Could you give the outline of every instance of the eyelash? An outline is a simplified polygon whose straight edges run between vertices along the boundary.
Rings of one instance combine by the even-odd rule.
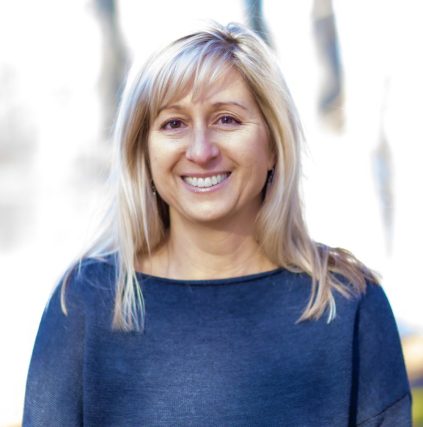
[[[162,124],[161,129],[166,130],[175,130],[180,129],[180,125],[184,122],[180,119],[171,119],[169,120],[168,120]],[[231,123],[220,123],[223,125],[232,126],[230,125],[242,124],[239,120],[232,116],[227,114],[219,117],[216,122],[217,122],[223,119],[228,119],[232,121]],[[175,125],[175,121],[179,126],[177,127],[172,127],[168,128],[168,126],[173,122]]]
[[[230,115],[223,115],[218,118],[218,121],[222,119],[229,119],[233,122],[231,123],[225,123],[228,125],[241,124],[241,122],[237,119],[234,117]],[[223,122],[222,124],[224,124]]]
[[[168,125],[173,122],[178,122],[180,124],[184,123],[179,119],[171,119],[169,120],[168,120],[162,124],[161,129],[166,130],[172,130],[179,129],[179,127],[173,127],[167,128]]]

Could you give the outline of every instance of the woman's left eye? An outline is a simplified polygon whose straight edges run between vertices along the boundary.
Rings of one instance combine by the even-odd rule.
[[[240,121],[231,116],[227,115],[225,115],[220,117],[219,117],[218,121],[220,124],[229,125],[240,124]]]

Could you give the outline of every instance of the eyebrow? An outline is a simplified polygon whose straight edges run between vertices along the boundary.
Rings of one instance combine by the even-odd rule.
[[[216,109],[227,106],[235,106],[240,108],[246,111],[249,109],[240,103],[235,101],[228,101],[226,102],[217,102],[212,104],[212,108]],[[179,104],[173,104],[169,105],[166,105],[160,108],[158,112],[158,116],[162,111],[167,110],[184,110],[184,107]]]
[[[215,108],[225,107],[223,106],[231,105],[239,107],[242,109],[247,111],[249,109],[242,104],[238,102],[234,101],[230,101],[226,102],[218,102],[211,105]]]

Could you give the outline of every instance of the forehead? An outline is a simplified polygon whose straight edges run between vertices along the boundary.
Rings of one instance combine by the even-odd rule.
[[[185,50],[169,57],[156,68],[151,69],[150,85],[149,106],[150,119],[154,119],[164,107],[182,99],[190,94],[194,100],[210,96],[214,92],[220,90],[224,85],[228,86],[231,79],[242,79],[241,74],[237,69],[234,60],[229,51],[217,50],[200,51],[194,49],[190,50]],[[248,90],[246,85],[243,81],[241,85],[245,85],[244,89]]]
[[[220,76],[218,80],[211,83],[205,82],[197,86],[196,88],[192,87],[188,89],[188,93],[175,93],[174,97],[161,105],[159,109],[158,114],[162,111],[171,108],[182,106],[189,103],[191,104],[204,103],[210,104],[216,106],[223,104],[231,104],[246,109],[250,109],[256,106],[254,99],[248,86],[241,75],[237,70],[230,69]]]

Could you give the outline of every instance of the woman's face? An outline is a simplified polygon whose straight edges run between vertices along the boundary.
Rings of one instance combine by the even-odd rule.
[[[171,227],[182,221],[220,224],[232,220],[239,226],[251,226],[260,208],[262,191],[266,181],[267,173],[273,166],[274,162],[265,123],[247,85],[237,71],[230,70],[220,80],[194,100],[191,93],[169,105],[163,106],[150,129],[148,145],[152,175],[155,186],[162,199],[169,205]]]

